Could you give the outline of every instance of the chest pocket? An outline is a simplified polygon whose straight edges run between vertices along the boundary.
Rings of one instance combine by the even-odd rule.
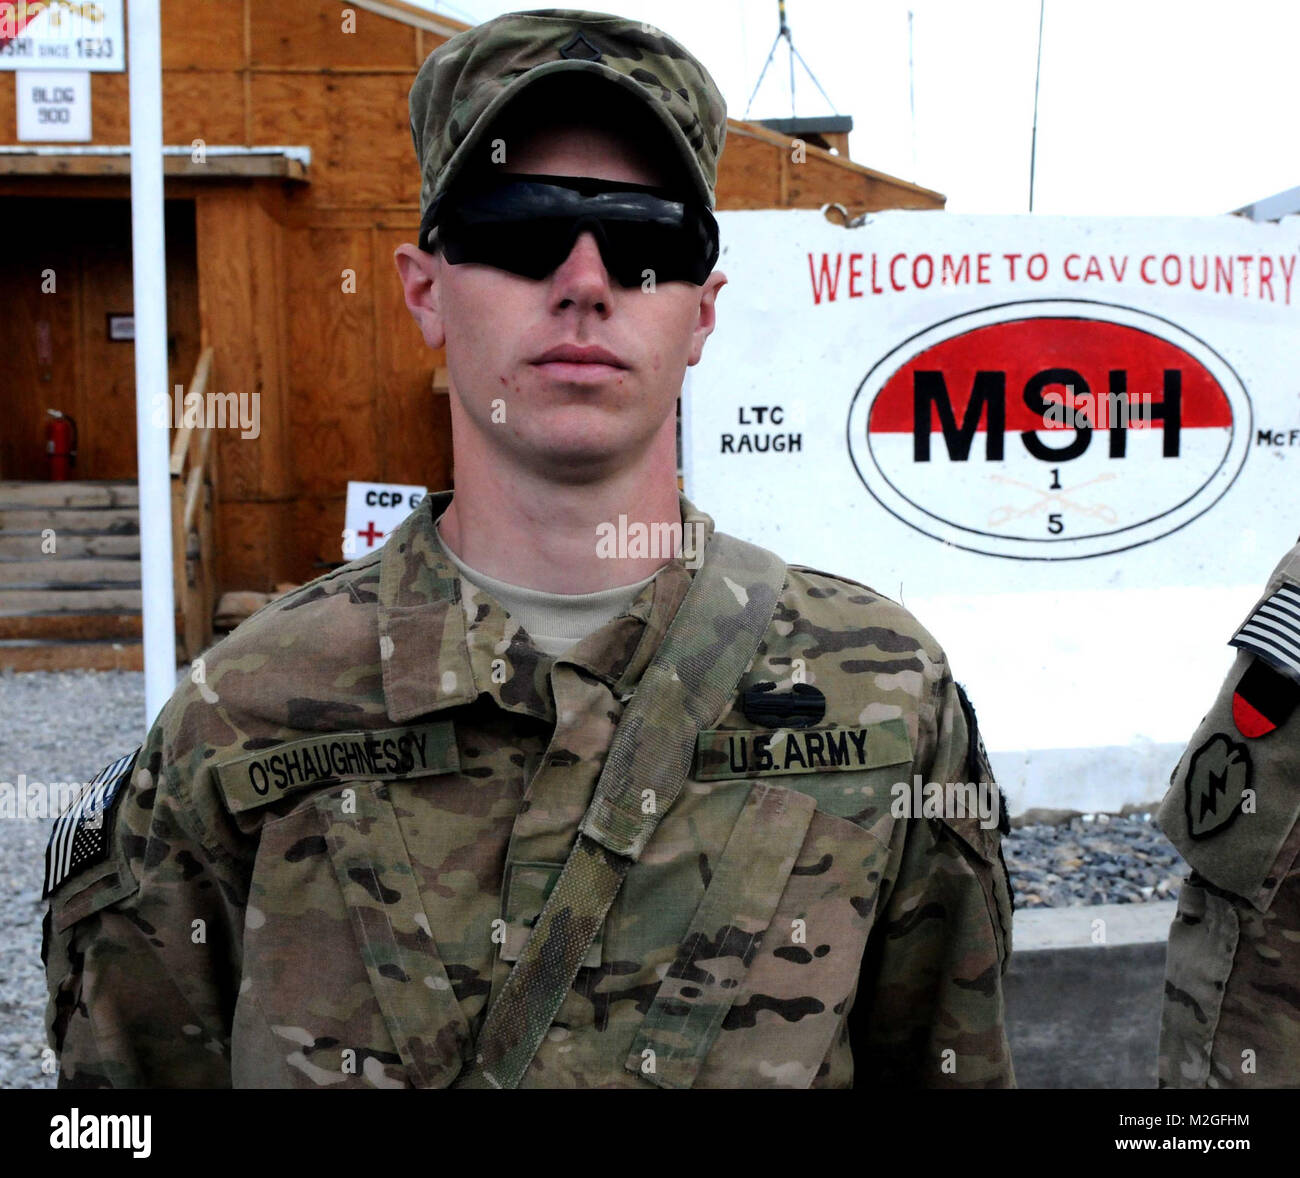
[[[632,1045],[625,1067],[662,1087],[810,1087],[842,1023],[873,922],[879,883],[888,857],[888,846],[852,822],[819,811],[812,796],[766,782],[754,783],[689,929]]]
[[[286,1076],[300,1086],[445,1087],[458,1075],[470,1032],[435,944],[414,871],[385,782],[352,782],[348,786],[322,791],[289,814],[264,825],[245,926],[245,982],[236,1012],[235,1084],[265,1084],[268,1076]]]

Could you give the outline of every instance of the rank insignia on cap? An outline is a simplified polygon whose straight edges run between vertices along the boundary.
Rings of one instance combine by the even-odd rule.
[[[1222,734],[1216,734],[1200,746],[1192,756],[1185,783],[1185,809],[1191,838],[1199,840],[1217,833],[1227,827],[1242,811],[1246,793],[1251,784],[1252,762],[1247,746]]]
[[[1287,720],[1300,699],[1300,682],[1281,674],[1268,664],[1256,657],[1250,664],[1234,691],[1232,702],[1232,714],[1235,725],[1240,733],[1248,738],[1256,739],[1273,731]]]
[[[582,32],[578,31],[559,51],[563,58],[600,62],[602,58],[602,52],[592,44]]]
[[[1259,605],[1230,641],[1230,645],[1251,652],[1283,674],[1300,684],[1300,586],[1285,582]]]
[[[46,898],[69,878],[107,858],[110,845],[110,822],[114,803],[122,794],[122,785],[129,781],[140,747],[106,767],[85,788],[74,802],[55,819],[46,852],[45,885],[42,898]]]

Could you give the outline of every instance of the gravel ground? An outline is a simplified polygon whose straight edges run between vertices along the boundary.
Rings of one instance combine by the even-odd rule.
[[[144,724],[144,678],[141,672],[70,671],[54,673],[0,673],[0,780],[18,787],[20,773],[28,783],[84,782],[142,740]],[[50,826],[49,816],[0,817],[0,983],[0,1088],[53,1088],[55,1076],[42,1072],[45,1047],[44,1016],[46,989],[40,956],[44,852]]]
[[[1082,815],[1062,824],[1028,825],[1013,829],[1004,839],[1003,848],[1017,909],[1174,900],[1187,873],[1187,865],[1147,814],[1118,817],[1104,814]]]
[[[30,782],[84,782],[143,738],[144,686],[141,672],[0,673],[0,781],[16,784],[21,773]],[[1029,825],[1014,829],[1003,845],[1018,909],[1173,899],[1186,870],[1174,850],[1144,814],[1122,818],[1086,815],[1061,825]],[[50,824],[49,817],[5,817],[0,818],[0,915],[0,1088],[53,1088],[54,1076],[43,1071],[44,1035],[45,982],[40,956],[44,851]]]

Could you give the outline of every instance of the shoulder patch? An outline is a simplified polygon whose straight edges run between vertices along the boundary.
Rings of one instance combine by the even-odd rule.
[[[1230,645],[1252,653],[1295,681],[1300,682],[1300,586],[1285,581],[1259,604],[1230,640]]]
[[[967,764],[968,768],[978,770],[981,781],[996,782],[985,746],[980,733],[974,708],[963,686],[954,682],[967,727],[968,733]],[[1004,794],[999,786],[998,793],[999,813],[998,830],[1003,835],[1010,834],[1010,823]]]
[[[74,802],[54,822],[46,851],[45,882],[42,899],[47,898],[68,879],[107,859],[111,845],[111,826],[115,803],[123,794],[122,785],[129,781],[141,747],[120,758],[102,770],[86,787]]]

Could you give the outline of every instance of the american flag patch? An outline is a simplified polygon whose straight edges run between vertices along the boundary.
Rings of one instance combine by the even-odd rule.
[[[46,852],[45,884],[42,899],[46,898],[67,879],[81,871],[102,861],[108,856],[111,809],[124,783],[128,782],[140,747],[106,767],[83,790],[74,802],[55,819]]]
[[[1300,681],[1300,586],[1290,583],[1284,583],[1259,605],[1230,641],[1230,645],[1251,652],[1293,679]]]

